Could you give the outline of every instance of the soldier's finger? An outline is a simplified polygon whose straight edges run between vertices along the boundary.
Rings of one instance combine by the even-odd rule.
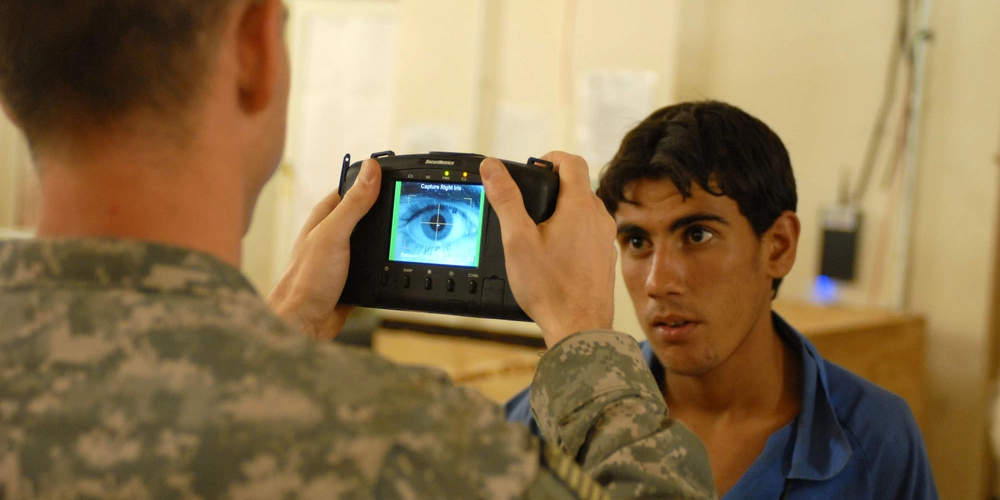
[[[534,227],[534,223],[526,211],[520,190],[502,162],[494,158],[487,158],[480,164],[480,174],[486,191],[486,195],[493,209],[497,214],[505,239],[515,233],[519,233],[529,227]]]
[[[591,191],[590,182],[589,168],[586,162],[582,157],[559,151],[552,151],[543,156],[542,159],[553,163],[560,177],[560,191],[565,187],[569,189],[569,192],[576,192]]]

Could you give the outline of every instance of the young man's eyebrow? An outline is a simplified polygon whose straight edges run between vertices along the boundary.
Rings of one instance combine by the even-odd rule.
[[[631,224],[625,224],[618,226],[617,235],[642,236],[647,236],[648,234],[647,230],[639,226]]]
[[[700,222],[717,222],[728,226],[729,224],[726,219],[718,215],[707,213],[696,213],[678,219],[671,224],[669,228],[669,232],[675,232]]]

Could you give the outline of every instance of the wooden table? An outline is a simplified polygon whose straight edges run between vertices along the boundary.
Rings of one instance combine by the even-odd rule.
[[[800,302],[776,301],[773,308],[812,341],[825,358],[903,397],[909,404],[918,422],[923,425],[926,417],[925,400],[925,338],[923,318],[917,315],[877,310],[842,307],[823,307]],[[380,328],[373,335],[372,349],[388,358],[403,363],[430,365],[443,368],[457,383],[477,388],[496,401],[503,402],[530,383],[539,357],[540,339],[535,338],[535,346],[515,345],[503,340],[523,340],[525,334],[505,335],[501,332],[486,332],[470,329],[466,333],[488,339],[468,338],[453,320],[446,328],[440,329],[438,334],[422,332],[417,330],[436,330],[434,326],[411,325],[418,329],[407,329],[405,324],[394,323],[394,328]]]

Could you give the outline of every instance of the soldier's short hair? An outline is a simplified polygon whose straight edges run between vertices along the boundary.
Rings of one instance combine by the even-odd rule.
[[[0,92],[10,112],[31,140],[54,133],[101,125],[136,110],[146,110],[169,116],[188,108],[202,91],[205,71],[210,67],[210,47],[220,34],[219,21],[228,7],[239,0],[1,0],[0,5]]]

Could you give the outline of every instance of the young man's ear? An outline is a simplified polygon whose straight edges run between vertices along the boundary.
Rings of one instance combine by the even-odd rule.
[[[789,273],[795,261],[798,241],[801,229],[799,220],[794,211],[786,210],[777,218],[772,226],[765,235],[767,264],[768,273],[772,279],[782,278]]]
[[[255,113],[268,107],[275,96],[284,47],[283,32],[285,17],[285,8],[280,0],[261,0],[244,3],[240,8],[237,30],[238,42],[239,99],[241,105],[247,113]]]

